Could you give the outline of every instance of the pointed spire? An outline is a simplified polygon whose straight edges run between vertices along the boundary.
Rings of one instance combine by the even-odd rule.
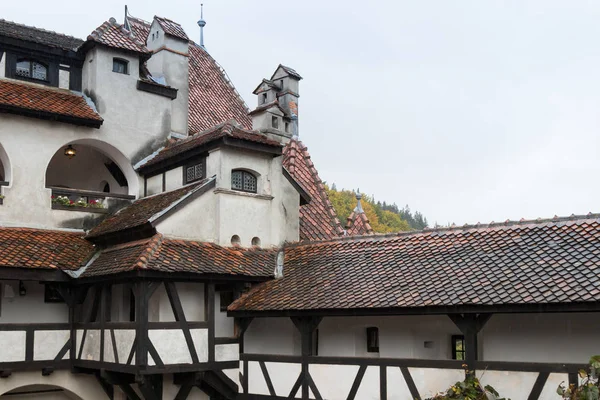
[[[203,4],[201,4],[201,17],[199,21],[197,23],[200,28],[200,46],[205,49],[204,43],[203,30],[206,24],[206,22],[203,18]]]
[[[128,19],[128,7],[126,4],[125,7],[124,20],[123,27],[129,31],[131,31],[131,28]]]

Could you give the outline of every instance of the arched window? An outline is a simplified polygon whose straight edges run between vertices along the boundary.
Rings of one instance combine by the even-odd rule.
[[[39,62],[26,59],[18,59],[16,66],[16,76],[19,77],[31,78],[36,80],[47,81],[48,70],[47,66]]]
[[[231,186],[233,190],[235,190],[253,193],[257,193],[257,179],[252,173],[242,170],[233,170],[231,176]]]

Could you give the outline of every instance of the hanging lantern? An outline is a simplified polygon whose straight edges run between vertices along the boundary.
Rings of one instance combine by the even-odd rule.
[[[64,155],[70,158],[73,158],[75,155],[76,157],[76,150],[71,146],[73,145],[69,145],[65,148],[64,153]]]

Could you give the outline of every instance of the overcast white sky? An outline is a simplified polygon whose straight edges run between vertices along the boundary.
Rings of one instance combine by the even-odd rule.
[[[300,137],[309,148],[322,179],[341,188],[357,188],[377,198],[422,211],[431,223],[470,223],[576,214],[600,211],[600,18],[600,1],[371,1],[329,0],[323,1],[205,0],[205,43],[210,53],[224,66],[237,88],[250,106],[255,107],[254,87],[280,63],[294,67],[304,78],[300,90]],[[84,38],[111,15],[122,21],[123,0],[1,1],[0,17]],[[175,0],[161,1],[126,0],[133,15],[149,20],[156,14],[181,22],[191,39],[199,36],[200,1]]]

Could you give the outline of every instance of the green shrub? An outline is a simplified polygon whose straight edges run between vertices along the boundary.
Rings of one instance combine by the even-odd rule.
[[[599,377],[600,373],[600,355],[591,357],[589,362],[590,366],[590,371],[580,370],[579,375],[581,381],[579,385],[572,384],[565,386],[564,382],[559,385],[556,392],[565,400],[600,400],[599,389],[600,381]]]

